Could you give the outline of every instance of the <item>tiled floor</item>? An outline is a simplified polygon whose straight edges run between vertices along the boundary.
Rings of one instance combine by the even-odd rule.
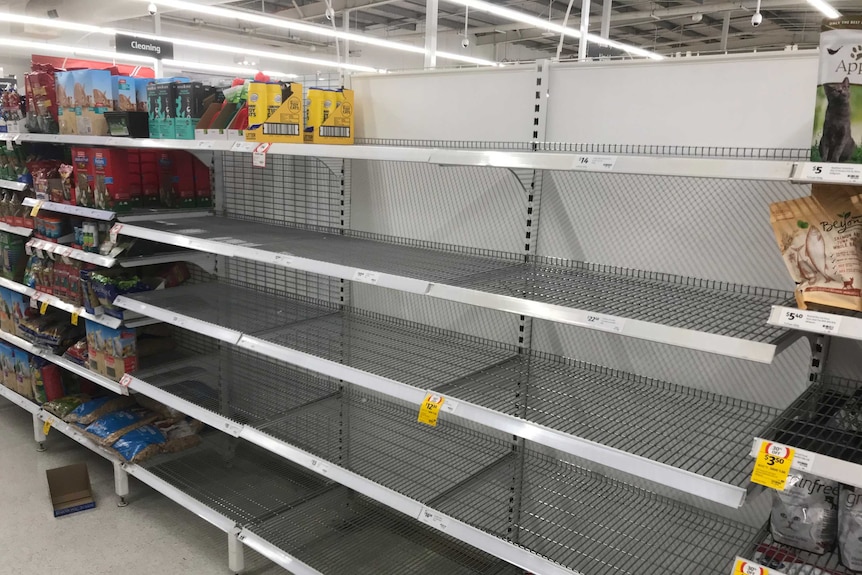
[[[130,477],[129,507],[117,508],[113,487],[113,471],[109,462],[56,431],[49,434],[45,452],[37,453],[32,432],[32,416],[0,397],[0,575],[44,575],[48,573],[60,573],[64,575],[160,575],[199,574],[230,575],[227,565],[227,542],[225,534],[135,479]],[[97,503],[97,509],[58,519],[53,517],[50,505],[45,470],[78,462],[87,463]],[[247,575],[273,575],[286,573],[246,549]]]

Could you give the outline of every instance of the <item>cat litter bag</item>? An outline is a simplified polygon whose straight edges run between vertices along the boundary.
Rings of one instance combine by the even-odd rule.
[[[821,29],[819,71],[811,154],[812,162],[862,163],[862,72],[862,13],[833,19],[824,19]]]
[[[840,500],[838,514],[838,541],[842,563],[851,570],[862,571],[862,488],[844,485],[840,487]]]
[[[125,434],[111,446],[113,449],[128,462],[135,463],[140,463],[157,454],[161,451],[161,447],[166,441],[165,435],[156,427],[152,425],[145,425]]]
[[[111,445],[127,433],[137,428],[150,423],[158,417],[150,412],[140,410],[134,411],[119,411],[107,414],[101,417],[88,426],[84,431],[96,438],[102,445]]]
[[[68,414],[66,421],[72,423],[79,423],[88,425],[100,417],[108,413],[129,407],[134,406],[135,402],[134,398],[127,396],[118,396],[105,396],[100,398],[96,398],[81,405],[76,408]]]
[[[774,491],[772,510],[770,518],[770,527],[774,540],[793,547],[818,554],[822,554],[833,549],[836,540],[839,491],[838,483],[792,469],[784,491]]]

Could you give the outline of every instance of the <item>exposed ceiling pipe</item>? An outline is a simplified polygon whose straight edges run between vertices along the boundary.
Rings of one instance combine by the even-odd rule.
[[[679,17],[690,16],[694,14],[706,14],[736,10],[754,10],[757,0],[738,0],[720,3],[659,9],[648,11],[640,11],[619,13],[612,16],[614,25],[629,23],[636,21],[663,20]],[[495,26],[477,27],[472,30],[472,34],[485,34],[497,32],[513,31],[533,28],[535,27],[524,23],[512,23]],[[762,0],[761,8],[766,10],[780,8],[786,8],[800,6],[811,8],[806,0]]]

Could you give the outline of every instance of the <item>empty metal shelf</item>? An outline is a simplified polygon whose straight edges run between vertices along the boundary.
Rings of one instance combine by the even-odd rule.
[[[742,505],[748,486],[752,462],[747,458],[751,440],[780,413],[772,408],[550,355],[520,352],[516,347],[365,312],[300,301],[221,284],[201,284],[117,298],[118,305],[218,338],[225,329],[235,335],[226,340],[257,352],[414,403],[418,407],[429,389],[446,396],[457,416],[561,450],[733,507]]]
[[[798,335],[766,323],[771,305],[788,305],[793,294],[782,290],[764,289],[684,277],[546,258],[524,264],[522,255],[427,244],[340,230],[314,230],[215,217],[121,224],[116,227],[122,234],[218,254],[249,259],[277,265],[436,297],[730,356],[770,363],[778,349]]]
[[[225,516],[286,553],[325,575],[405,574],[432,575],[519,575],[523,572],[491,556],[386,508],[241,440],[220,441],[216,438],[209,438],[206,446],[186,453],[156,459],[144,465],[146,469],[175,488]]]

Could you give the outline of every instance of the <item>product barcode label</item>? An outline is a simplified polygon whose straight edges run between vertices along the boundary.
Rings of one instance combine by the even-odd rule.
[[[350,127],[324,126],[319,126],[319,136],[324,137],[331,137],[350,138]]]
[[[419,521],[445,532],[449,525],[449,519],[445,516],[427,507],[423,507],[420,512],[418,518]]]
[[[265,123],[263,126],[263,134],[268,135],[295,136],[299,135],[299,124],[281,124]]]
[[[801,179],[809,181],[818,181],[838,183],[862,184],[862,168],[859,164],[813,163],[802,163],[799,172]]]
[[[778,324],[782,326],[807,331],[824,334],[836,334],[841,324],[841,316],[807,310],[785,309],[780,314],[778,320]]]

